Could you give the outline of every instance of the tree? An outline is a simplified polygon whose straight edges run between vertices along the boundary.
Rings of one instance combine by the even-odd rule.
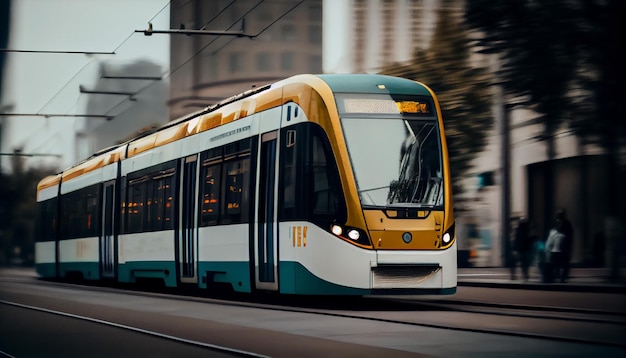
[[[493,118],[491,110],[491,97],[490,80],[485,69],[469,65],[471,56],[469,35],[460,18],[454,17],[449,6],[444,5],[439,10],[431,47],[425,50],[416,50],[413,59],[406,65],[393,64],[383,69],[382,73],[416,80],[427,84],[437,95],[441,105],[448,148],[455,192],[460,193],[459,180],[471,167],[471,161],[483,150],[487,135],[493,124]]]
[[[34,257],[34,227],[36,215],[36,190],[38,182],[46,176],[55,172],[52,168],[25,169],[23,165],[23,157],[16,155],[11,157],[12,174],[0,173],[0,264],[9,263],[14,259],[18,259],[27,264],[32,264]]]
[[[469,26],[482,32],[484,36],[479,43],[482,51],[499,55],[501,70],[498,75],[506,92],[512,97],[524,100],[524,105],[539,114],[538,120],[544,127],[543,135],[538,139],[546,141],[548,159],[545,176],[545,192],[552,193],[555,185],[552,164],[555,155],[554,138],[559,129],[566,126],[587,143],[595,143],[605,148],[610,155],[611,171],[608,181],[616,200],[609,203],[610,212],[623,218],[624,191],[623,186],[623,171],[619,165],[620,141],[624,142],[625,130],[623,116],[620,106],[622,100],[621,90],[624,80],[624,36],[625,3],[621,0],[551,0],[547,1],[521,0],[494,1],[490,0],[467,0],[466,20]],[[553,197],[546,194],[544,204],[547,215],[554,211]]]

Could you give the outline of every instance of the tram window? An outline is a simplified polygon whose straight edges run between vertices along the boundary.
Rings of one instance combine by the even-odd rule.
[[[314,215],[322,214],[323,215],[333,214],[337,211],[338,203],[338,199],[335,190],[331,185],[331,174],[329,170],[331,168],[327,164],[327,156],[319,137],[315,136],[313,139],[311,151],[312,160],[314,205]]]
[[[222,187],[224,195],[223,207],[220,218],[220,222],[226,224],[248,222],[249,188],[250,157],[224,162],[223,183]]]
[[[174,222],[173,218],[174,206],[173,200],[174,190],[174,174],[163,179],[161,187],[162,196],[160,202],[160,208],[162,208],[162,220],[162,229],[166,230],[174,228]]]
[[[223,224],[243,223],[248,221],[250,196],[250,158],[252,143],[252,139],[246,139],[206,151],[201,156],[203,167],[201,175],[201,188],[199,208],[199,226],[205,226]]]
[[[145,183],[146,187],[145,193],[146,197],[145,206],[143,211],[144,213],[144,221],[145,225],[144,230],[148,231],[152,231],[157,230],[158,212],[158,204],[157,185],[153,184],[159,184],[153,181],[149,181]]]
[[[282,171],[282,201],[283,209],[287,217],[292,217],[296,208],[297,164],[296,156],[297,155],[295,140],[291,146],[287,145],[283,148],[282,153],[283,166]]]
[[[58,211],[57,208],[58,198],[53,198],[37,204],[38,208],[38,218],[36,225],[37,241],[51,241],[55,240],[57,228],[57,215]]]
[[[233,155],[238,155],[240,156],[249,154],[251,146],[251,141],[248,139],[244,140],[229,144],[224,147],[224,156],[227,161],[230,157],[231,159]]]
[[[100,197],[100,185],[95,185],[63,195],[61,201],[61,230],[60,235],[61,239],[67,239],[97,236],[99,231],[101,198]]]
[[[220,180],[221,164],[213,164],[215,165],[208,166],[203,169],[202,182],[202,194],[200,208],[200,225],[203,226],[213,225],[217,224],[219,216],[219,204]]]
[[[148,199],[151,214],[146,223],[149,228],[154,231],[171,229],[173,228],[172,217],[172,190],[174,175],[174,168],[152,174],[151,190],[147,191],[152,193],[150,198]]]
[[[128,186],[126,191],[127,195],[127,200],[123,211],[124,221],[124,233],[131,233],[166,230],[171,230],[174,226],[174,191],[176,168],[176,160],[133,173],[129,177]]]
[[[295,125],[294,140],[297,134],[297,141],[291,142],[285,130],[283,136],[283,147],[281,153],[281,181],[279,187],[282,188],[280,195],[280,220],[310,220],[324,227],[334,221],[345,221],[346,212],[339,175],[330,144],[323,130],[317,125],[309,123]]]
[[[127,206],[127,232],[130,233],[141,232],[143,228],[143,210],[145,198],[145,190],[146,188],[143,182],[133,183],[131,182],[128,193],[129,196]]]

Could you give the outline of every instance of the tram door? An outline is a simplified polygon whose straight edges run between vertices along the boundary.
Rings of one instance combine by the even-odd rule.
[[[180,214],[180,229],[177,236],[179,272],[179,278],[181,282],[190,283],[197,283],[196,266],[196,213],[196,196],[197,168],[197,155],[185,157],[182,167],[181,191]]]
[[[100,237],[100,268],[102,277],[107,278],[113,278],[115,275],[115,250],[114,233],[115,195],[115,181],[110,181],[105,183],[103,188],[102,227],[102,231]]]
[[[278,154],[278,131],[261,134],[261,145],[258,166],[259,173],[257,209],[256,207],[257,224],[255,236],[255,255],[256,287],[260,289],[271,290],[278,290],[277,268],[278,254],[277,248],[278,240],[276,210],[277,199],[276,190],[277,177],[276,173]]]

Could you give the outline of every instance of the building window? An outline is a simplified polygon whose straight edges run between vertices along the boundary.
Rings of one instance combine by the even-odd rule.
[[[311,55],[313,56],[309,56],[309,64],[308,68],[310,73],[319,73],[321,72],[322,64],[322,60],[321,56],[317,55]]]
[[[231,54],[229,63],[230,73],[236,73],[243,72],[245,65],[245,59],[242,52],[235,52]]]
[[[294,69],[294,57],[295,57],[293,52],[287,52],[281,54],[281,68],[282,70],[289,71]]]
[[[313,44],[321,44],[322,42],[322,27],[317,25],[313,25],[309,26],[309,42]]]
[[[256,55],[257,69],[259,71],[268,72],[272,70],[272,63],[271,54],[269,53],[260,53]]]
[[[294,41],[297,39],[297,35],[295,26],[291,24],[286,24],[281,27],[281,40],[286,41]]]
[[[308,12],[308,17],[309,21],[322,21],[322,7],[317,5],[311,5]]]

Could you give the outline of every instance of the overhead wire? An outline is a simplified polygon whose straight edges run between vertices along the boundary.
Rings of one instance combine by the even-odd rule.
[[[295,9],[305,1],[306,0],[302,0],[299,2],[280,16],[275,20],[256,34],[252,35],[252,39],[259,36],[269,28],[288,14]],[[232,38],[228,41],[221,47],[215,51],[212,52],[212,54],[215,54],[224,48],[234,40],[236,38]]]
[[[84,65],[57,91],[36,113],[40,114],[42,110],[56,98],[82,71],[94,61],[94,59],[93,58]]]
[[[210,41],[192,55],[189,59],[178,66],[173,70],[170,69],[169,73],[167,77],[171,77],[171,75],[187,64],[202,52],[209,46],[219,39],[219,37],[217,37]],[[264,2],[264,0],[260,0],[251,8],[242,15],[229,26],[226,30],[227,31],[229,30],[238,23],[250,13]]]
[[[208,47],[217,41],[220,37],[216,37],[203,46],[184,62],[173,69],[168,69],[161,74],[163,79],[169,78],[201,53]],[[286,11],[268,25],[262,29],[256,34],[252,36],[253,38],[261,35],[271,27],[301,5],[306,0],[301,0]],[[87,66],[94,61],[90,61],[74,74],[71,79],[60,88],[53,96],[37,113],[38,113],[57,97]],[[235,20],[226,30],[229,30],[262,4],[266,0],[259,0],[256,4],[249,9],[242,15]],[[202,28],[206,28],[210,24],[235,3],[235,0],[233,0],[225,7],[208,21],[205,24]],[[128,101],[128,98],[122,100],[117,104],[110,108],[104,115],[108,115]],[[136,32],[132,31],[114,50],[115,54]],[[169,1],[148,21],[151,22],[165,10],[169,6],[171,6],[171,1]],[[138,89],[134,94],[138,95],[152,86],[157,82],[153,81]],[[221,47],[211,54],[217,53],[231,43],[236,38],[232,38]],[[124,113],[124,111],[118,114]]]
[[[93,63],[94,59],[93,58],[85,64],[62,86],[55,92],[55,94],[35,113],[40,114],[42,110],[54,100],[86,67]],[[119,48],[123,46],[130,38],[134,33],[132,30],[129,35],[110,53],[104,53],[106,52],[99,53],[95,52],[87,54],[115,54]],[[171,1],[169,1],[149,20],[152,21],[162,12],[170,5]],[[29,52],[27,51],[20,51],[23,52]],[[63,52],[66,53],[71,53],[69,52]]]
[[[217,40],[219,36],[206,44],[199,50],[194,53],[190,58],[172,70],[166,71],[162,73],[163,78],[169,78],[176,72],[186,65]],[[304,2],[306,0],[302,0],[293,6],[271,23],[253,36],[255,37],[259,36],[281,19],[290,13]],[[260,0],[232,23],[226,30],[229,30],[264,2],[266,0]],[[120,106],[128,101],[128,99],[123,99],[104,114],[108,115]],[[139,94],[156,83],[152,82],[139,89],[135,94]],[[207,26],[218,17],[216,15],[203,26],[203,28]],[[220,13],[221,14],[229,7],[235,2],[231,1]],[[223,46],[219,50],[223,49],[223,48],[236,38],[232,38]],[[213,54],[217,52],[216,50]]]

